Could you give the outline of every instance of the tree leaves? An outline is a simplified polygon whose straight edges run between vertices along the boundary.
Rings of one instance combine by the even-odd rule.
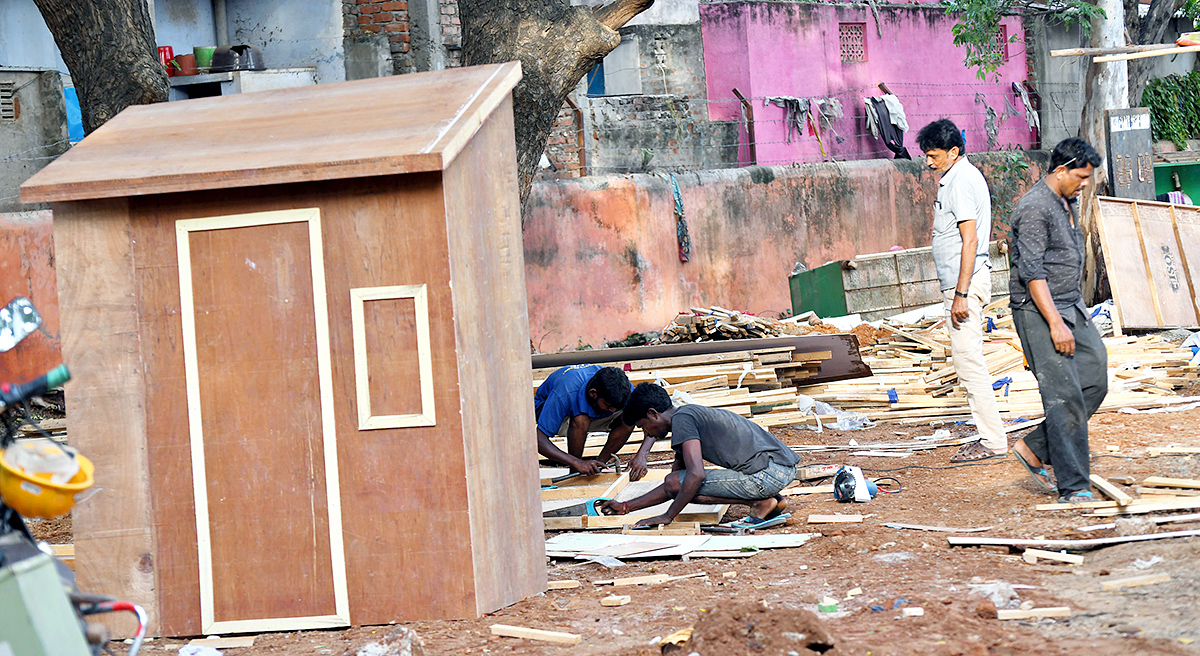
[[[1170,140],[1181,150],[1187,147],[1186,141],[1190,138],[1200,138],[1200,74],[1194,71],[1183,76],[1175,75],[1155,79],[1149,82],[1142,96],[1142,106],[1151,108],[1151,126],[1153,135],[1156,140]]]
[[[951,28],[955,45],[966,49],[964,64],[969,68],[975,68],[979,80],[985,80],[989,74],[995,75],[1004,60],[1003,49],[999,47],[1000,22],[1003,17],[1012,15],[1031,16],[1041,16],[1048,20],[1058,21],[1067,26],[1078,24],[1084,37],[1089,36],[1092,19],[1105,17],[1104,11],[1095,5],[1079,0],[1054,0],[1048,3],[1034,2],[1030,0],[946,0],[947,13],[957,14],[959,21]]]

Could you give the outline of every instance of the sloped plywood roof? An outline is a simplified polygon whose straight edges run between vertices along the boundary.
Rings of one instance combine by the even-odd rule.
[[[142,106],[129,107],[22,185],[21,198],[26,203],[80,200],[443,170],[522,77],[519,61],[510,63]]]

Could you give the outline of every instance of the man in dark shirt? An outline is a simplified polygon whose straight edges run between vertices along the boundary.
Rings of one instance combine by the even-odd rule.
[[[801,460],[792,450],[757,424],[728,410],[697,405],[673,406],[670,397],[662,387],[652,383],[642,383],[635,388],[625,406],[624,418],[640,426],[649,438],[662,439],[670,432],[675,456],[672,473],[665,478],[664,483],[648,493],[627,502],[609,501],[602,508],[606,513],[623,514],[674,500],[665,514],[639,521],[635,526],[647,526],[670,523],[689,502],[711,504],[748,504],[753,509],[748,523],[756,523],[779,516],[787,505],[779,492],[795,478],[796,466]],[[705,469],[705,460],[725,469]]]
[[[1059,502],[1090,501],[1090,470],[1087,422],[1107,394],[1107,357],[1105,347],[1083,303],[1081,286],[1084,257],[1084,240],[1073,205],[1082,190],[1089,184],[1094,168],[1101,164],[1100,156],[1085,140],[1073,137],[1060,142],[1051,154],[1050,173],[1021,198],[1011,216],[1011,248],[1010,301],[1016,329],[1028,363],[1037,380],[1046,420],[1014,445],[1014,454],[1042,487],[1052,490],[1044,466],[1052,466],[1057,476]]]

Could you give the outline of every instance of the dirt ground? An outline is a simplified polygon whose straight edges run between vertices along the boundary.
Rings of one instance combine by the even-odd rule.
[[[424,640],[426,654],[491,654],[658,655],[812,654],[881,656],[1061,654],[1065,655],[1200,654],[1200,539],[1188,538],[1121,545],[1088,552],[1083,565],[1028,564],[1005,548],[949,547],[944,533],[887,528],[885,522],[960,527],[994,527],[985,534],[1008,537],[1085,537],[1073,529],[1109,521],[1080,511],[1037,512],[1033,506],[1054,500],[1036,487],[1013,458],[969,466],[950,467],[951,446],[900,458],[847,457],[834,453],[806,455],[805,463],[858,464],[871,476],[896,476],[904,489],[852,507],[835,502],[830,495],[791,497],[792,520],[781,532],[822,534],[801,548],[763,551],[750,558],[633,561],[613,570],[594,563],[547,562],[549,579],[579,579],[583,587],[540,594],[477,620],[404,622]],[[1152,415],[1103,414],[1091,420],[1092,471],[1104,475],[1200,477],[1200,460],[1184,456],[1144,457],[1144,447],[1200,443],[1200,410]],[[259,635],[254,647],[223,650],[232,656],[280,654],[336,654],[385,636],[394,626]],[[851,432],[780,429],[775,433],[791,444],[895,441],[932,432],[932,426],[883,426]],[[614,591],[633,596],[631,604],[602,608],[598,600],[614,592],[591,581],[653,573],[679,575],[705,571],[709,577]],[[498,623],[581,634],[582,643],[566,646],[489,635],[489,626]],[[1018,621],[994,620],[995,605],[1071,606],[1070,619]],[[1110,592],[1101,591],[1102,581],[1162,571],[1172,575],[1165,583]],[[862,524],[805,525],[807,514],[841,512],[864,513]],[[685,650],[663,649],[660,639],[687,627],[695,627],[693,641]],[[174,652],[185,640],[151,640],[144,653]],[[839,599],[837,613],[818,613],[816,602],[827,595]],[[1158,530],[1200,529],[1200,523],[1175,523]],[[902,617],[902,607],[922,607],[923,617]],[[1162,558],[1147,570],[1138,570],[1134,562]],[[746,507],[733,506],[727,519],[746,514]],[[1086,537],[1114,536],[1113,530],[1087,532]],[[959,425],[954,434],[974,432]]]

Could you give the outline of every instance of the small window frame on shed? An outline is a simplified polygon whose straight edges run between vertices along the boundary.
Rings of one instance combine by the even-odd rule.
[[[838,27],[840,59],[844,63],[862,63],[868,60],[866,37],[866,22],[840,22]]]

